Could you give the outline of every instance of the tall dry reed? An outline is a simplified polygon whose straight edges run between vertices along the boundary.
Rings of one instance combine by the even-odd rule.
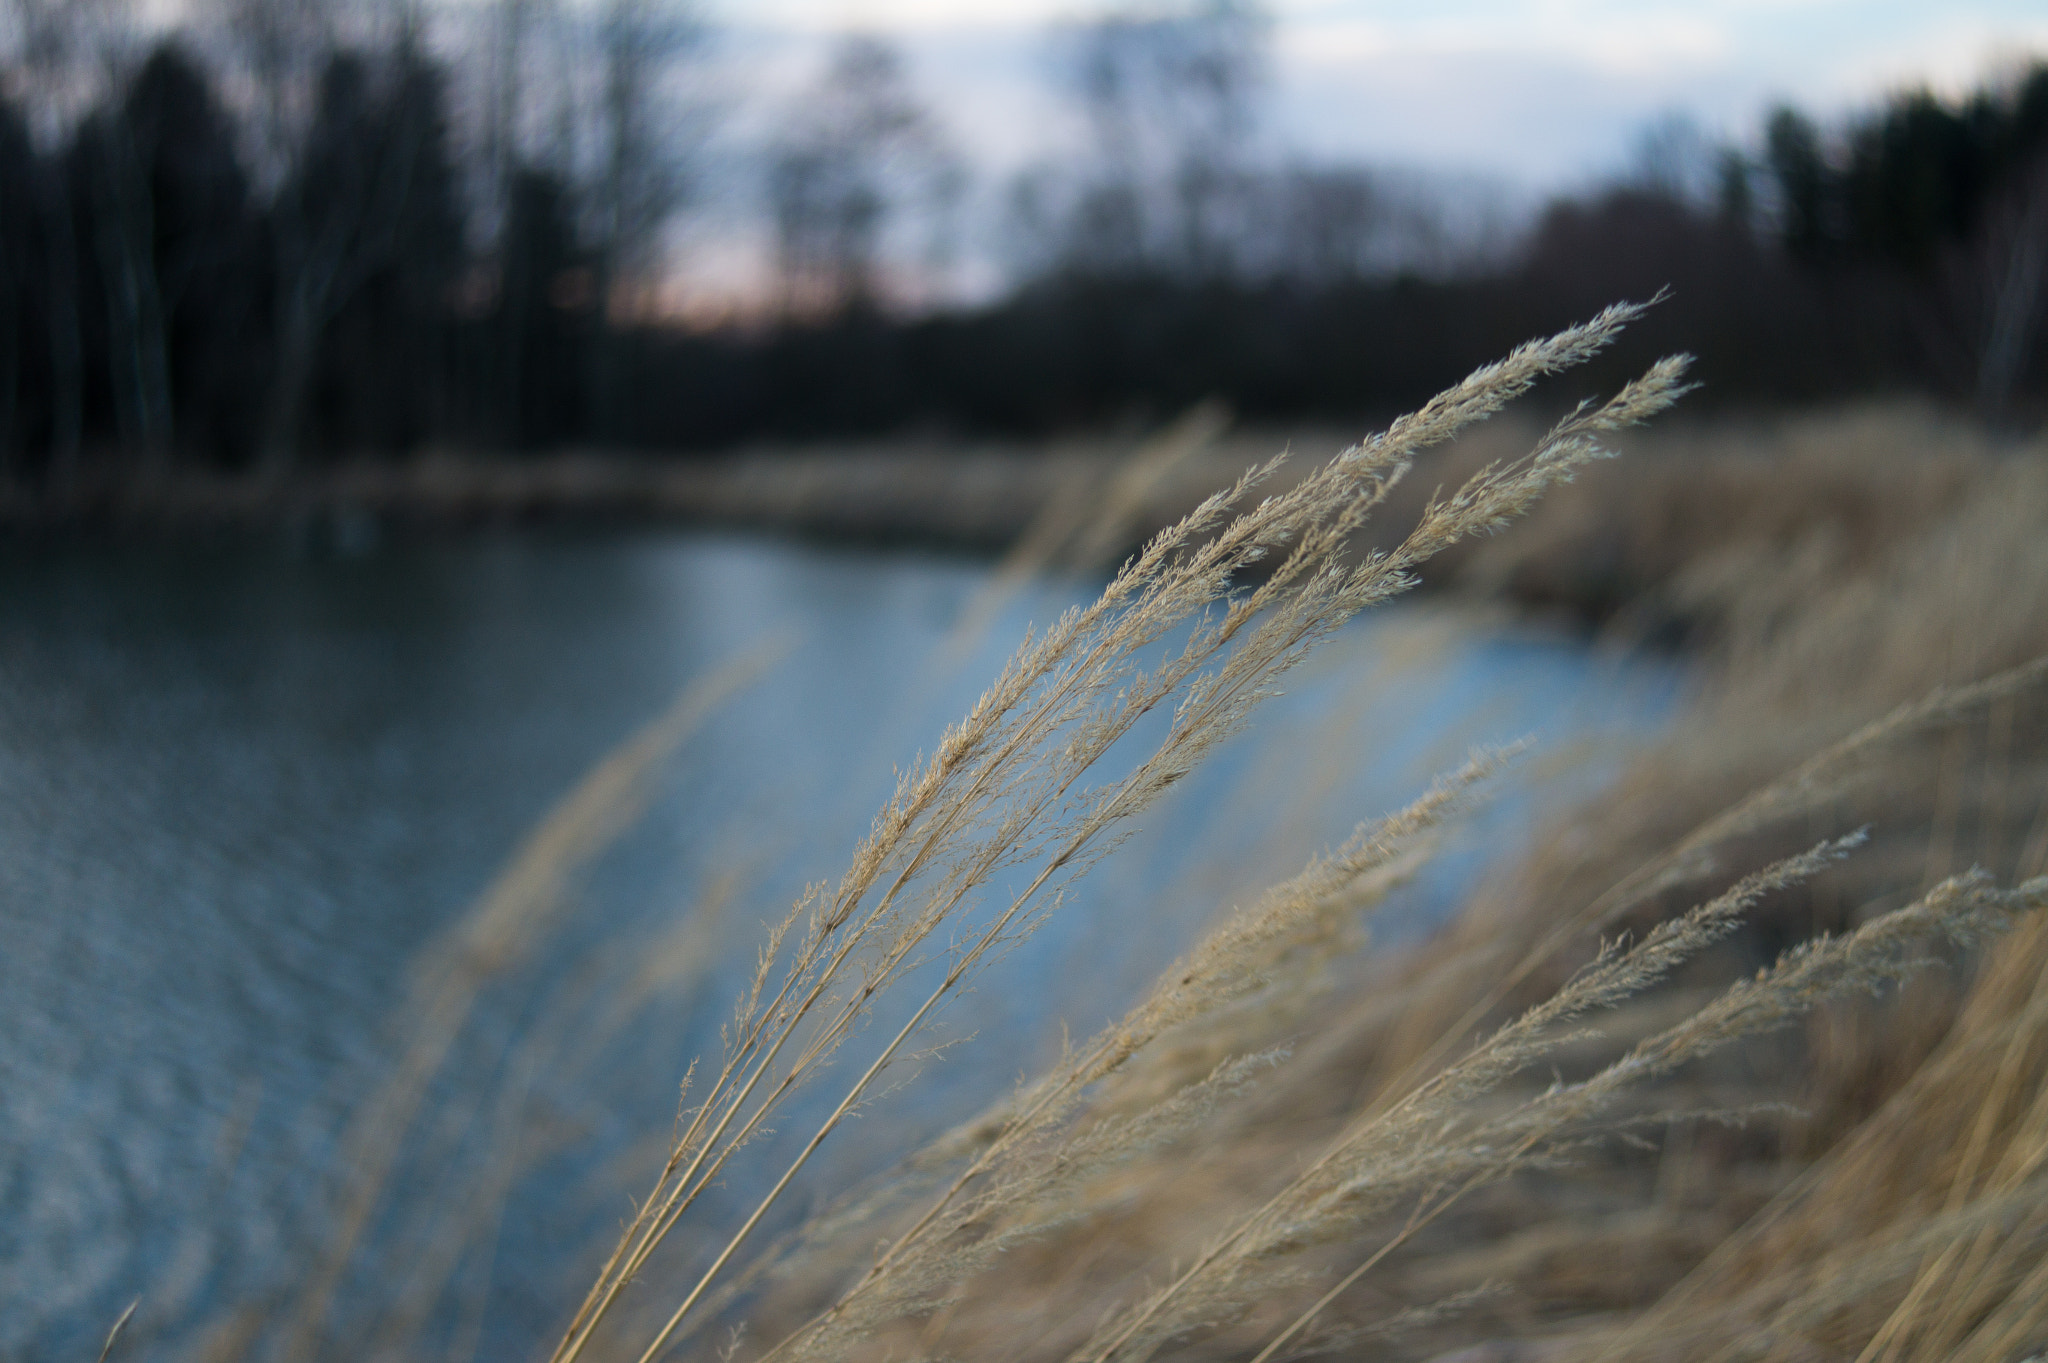
[[[754,1210],[679,1292],[677,1305],[637,1355],[651,1361],[689,1320],[819,1146],[871,1096],[881,1073],[910,1050],[935,1012],[979,971],[1056,909],[1062,888],[1107,853],[1129,821],[1233,731],[1287,670],[1353,615],[1414,586],[1414,570],[1446,546],[1500,527],[1602,452],[1594,438],[1662,411],[1682,390],[1683,359],[1664,360],[1605,404],[1584,404],[1550,430],[1525,458],[1486,469],[1429,508],[1401,546],[1351,561],[1352,536],[1420,453],[1495,412],[1542,377],[1582,362],[1605,347],[1642,309],[1629,305],[1514,352],[1274,496],[1246,505],[1278,460],[1208,501],[1125,565],[1093,606],[1071,612],[1022,648],[968,716],[902,782],[837,886],[808,893],[775,930],[728,1030],[725,1056],[696,1094],[672,1153],[554,1352],[553,1363],[574,1363],[677,1225],[794,1090],[823,1072],[880,998],[932,952],[944,963],[938,980],[906,1020],[872,1055]],[[1166,716],[1165,734],[1122,775],[1098,776],[1111,752],[1153,712]],[[1024,889],[975,911],[1001,871],[1027,874]]]
[[[1052,1358],[1404,1356],[1399,1332],[1455,1340],[1544,1290],[1639,1313],[1704,1260],[1694,1279],[1612,1344],[1613,1317],[1581,1320],[1576,1337],[1524,1315],[1489,1358],[1652,1357],[1912,1358],[2021,1356],[2042,1327],[2034,1248],[2048,1217],[2032,1134],[2043,1033],[2019,998],[2047,971],[2038,917],[2012,935],[1947,1041],[1950,1010],[1923,967],[1971,959],[1980,941],[2043,906],[2048,797],[2042,751],[2048,573],[2038,573],[2041,472],[2016,464],[1984,470],[1962,503],[1925,506],[1921,530],[1850,560],[1722,647],[1720,681],[1615,799],[1515,877],[1514,915],[1483,907],[1449,936],[1382,971],[1378,994],[1264,1029],[1196,1010],[1188,1029],[1231,1028],[1220,1047],[1181,1032],[1168,1045],[1214,1062],[1156,1084],[1141,1050],[1100,1069],[1103,1040],[1136,1036],[1151,1001],[997,1111],[929,1152],[951,1171],[874,1248],[833,1270],[814,1249],[798,1267],[763,1356]],[[1844,863],[1814,852],[1781,857],[1689,912],[1668,906],[1797,831],[1873,819],[1870,844]],[[1831,1161],[1784,1193],[1759,1228],[1809,1217],[1808,1239],[1732,1231],[1807,1159],[1847,1132],[1896,1161],[1876,1183],[1870,1157],[1823,1181]],[[1828,1094],[1874,1048],[1909,1083],[1869,1124]],[[1565,1022],[1577,1001],[1609,1010],[1608,1042]],[[2027,883],[2008,891],[1956,861],[1974,854]],[[1550,1063],[1585,1071],[1569,1083],[1533,1084]],[[1648,1207],[1626,1205],[1640,1172],[1657,1186]],[[1953,1142],[1956,1173],[1920,1165]],[[1838,1059],[1814,1039],[1858,1037]],[[1758,593],[1801,590],[1774,575]],[[1487,1289],[1486,1264],[1515,1275]],[[1282,966],[1282,992],[1305,982]]]

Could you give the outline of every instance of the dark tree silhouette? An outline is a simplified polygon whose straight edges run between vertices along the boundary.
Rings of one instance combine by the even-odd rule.
[[[1787,246],[1797,255],[1810,261],[1821,258],[1835,233],[1833,206],[1834,181],[1821,146],[1819,129],[1808,117],[1793,108],[1782,106],[1773,111],[1766,126],[1765,154],[1776,192],[1780,229]]]
[[[0,480],[42,483],[73,505],[126,478],[201,468],[269,472],[445,445],[477,451],[542,451],[588,443],[684,453],[755,439],[879,435],[913,426],[1032,434],[1170,411],[1215,394],[1252,418],[1383,416],[1500,349],[1621,297],[1674,289],[1634,341],[1700,353],[1701,406],[1918,390],[2016,424],[2048,413],[2042,318],[2048,296],[2048,63],[1956,100],[1911,90],[1829,125],[1780,107],[1754,146],[1718,146],[1675,118],[1649,128],[1633,165],[1606,187],[1558,200],[1510,235],[1430,178],[1260,154],[1255,137],[1266,21],[1236,0],[1187,0],[1062,29],[1065,89],[1087,137],[1078,157],[1038,167],[1013,193],[1020,250],[1010,292],[980,305],[919,312],[897,266],[958,187],[960,171],[892,48],[850,37],[757,156],[785,289],[779,314],[712,331],[683,330],[642,310],[704,133],[691,63],[702,35],[685,0],[499,0],[471,16],[491,63],[481,82],[404,8],[359,10],[312,0],[194,0],[217,25],[145,45],[123,0],[13,0],[26,15],[0,78]]]
[[[768,169],[768,193],[776,234],[784,316],[796,320],[824,318],[877,304],[882,293],[876,272],[882,235],[905,210],[932,209],[950,191],[953,160],[933,120],[911,90],[900,53],[871,36],[851,35],[838,42],[820,81],[797,103]]]
[[[572,200],[561,184],[547,173],[529,168],[515,173],[511,183],[503,249],[497,322],[503,371],[496,389],[507,399],[494,419],[493,439],[510,448],[540,448],[575,440],[583,431],[583,367],[576,363],[579,344],[597,322],[596,276],[588,253],[580,249],[574,228]]]
[[[318,356],[307,400],[314,409],[314,433],[342,451],[380,451],[411,448],[445,427],[454,403],[444,384],[452,339],[447,304],[462,269],[465,251],[463,209],[446,114],[445,75],[419,48],[405,43],[377,69],[344,62],[333,70],[337,81],[315,127],[318,154],[308,159],[304,201],[337,242],[326,332],[316,343]]]
[[[105,170],[107,180],[125,185],[138,226],[128,265],[146,282],[150,308],[131,324],[149,329],[120,348],[148,356],[147,382],[161,387],[136,404],[161,426],[161,455],[168,456],[176,443],[196,458],[234,446],[242,437],[236,407],[246,404],[246,385],[254,359],[246,340],[255,319],[256,251],[248,179],[238,160],[235,129],[213,96],[206,76],[181,45],[172,41],[155,49],[133,77],[107,138],[110,156],[119,155],[123,163]],[[114,361],[117,371],[141,370],[136,361]]]

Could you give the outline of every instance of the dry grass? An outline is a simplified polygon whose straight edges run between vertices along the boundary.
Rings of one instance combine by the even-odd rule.
[[[644,1363],[658,1355],[712,1292],[747,1240],[824,1140],[867,1099],[883,1071],[911,1050],[932,1014],[969,979],[1057,908],[1060,888],[1109,851],[1122,828],[1240,725],[1284,673],[1355,613],[1409,588],[1414,568],[1451,544],[1503,525],[1602,452],[1593,437],[1654,415],[1678,395],[1682,361],[1664,361],[1608,402],[1576,409],[1521,459],[1482,470],[1452,495],[1433,502],[1397,549],[1352,560],[1352,537],[1420,453],[1497,411],[1543,376],[1577,364],[1604,348],[1639,309],[1621,307],[1479,371],[1423,409],[1255,505],[1244,503],[1275,466],[1257,468],[1156,539],[1119,571],[1096,604],[1070,613],[1023,647],[963,723],[947,733],[933,756],[907,774],[837,886],[813,890],[777,928],[729,1029],[726,1055],[688,1112],[670,1156],[552,1358],[571,1363],[597,1342],[613,1308],[703,1193],[793,1091],[821,1073],[874,1007],[931,950],[946,963],[937,984],[872,1057],[751,1215],[680,1292],[680,1302],[638,1353]],[[1101,775],[1108,753],[1153,711],[1172,716],[1165,735],[1123,775]],[[1006,869],[1023,867],[1029,882],[977,916],[976,902]],[[1159,1110],[1201,1111],[1208,1095],[1198,1093]],[[1026,1127],[1057,1100],[1023,1105]],[[1115,1150],[1154,1136],[1131,1132],[1108,1143]],[[1091,1074],[1047,1091],[1076,1092],[1099,1076]],[[1264,574],[1254,587],[1238,585],[1253,564]],[[1228,1089],[1242,1067],[1206,1082]]]
[[[1633,636],[1683,637],[1695,644],[1732,637],[1760,638],[1790,592],[1862,574],[1972,499],[1985,479],[2041,451],[1991,439],[1972,422],[1922,406],[1894,403],[1790,416],[1670,424],[1621,441],[1623,455],[1548,501],[1513,538],[1477,544],[1455,564],[1460,587],[1617,626]]]
[[[2043,1345],[2048,1083],[2047,936],[2036,918],[2010,936],[1973,984],[1974,954],[1936,940],[2041,901],[2048,851],[2048,713],[2041,694],[2048,635],[2048,472],[2036,459],[1978,456],[1970,482],[1947,498],[1891,508],[1892,539],[1788,581],[1782,560],[1758,554],[1717,629],[1715,680],[1667,739],[1601,801],[1560,823],[1533,860],[1500,877],[1450,932],[1406,957],[1353,970],[1351,993],[1308,1018],[1236,1014],[1210,1043],[1179,1048],[1207,1063],[1293,1040],[1291,1060],[1187,1140],[992,1229],[1013,1239],[1002,1262],[868,1342],[876,1357],[1280,1357],[1291,1351],[1399,1359],[1457,1347],[1460,1358],[2020,1358]],[[1604,1031],[1538,1047],[1541,1020],[1616,982]],[[1759,864],[1770,893],[1739,923],[1724,910],[1759,886],[1754,876],[1689,910],[1699,885]],[[1869,825],[1868,844],[1825,872],[1795,850],[1816,837]],[[1871,996],[1867,987],[1938,959],[1962,966]],[[1670,950],[1665,988],[1634,997],[1650,950]],[[1149,1080],[1147,1092],[1192,1093],[1226,1071]],[[2017,898],[1980,898],[1986,875],[2027,884]],[[1127,1120],[1128,1103],[1102,1095],[1103,1119]]]
[[[1967,481],[1933,458],[1943,497],[1904,496],[1882,514],[1883,535],[1790,579],[1777,546],[1836,516],[1825,499],[1791,518],[1761,485],[1730,501],[1780,528],[1735,536],[1751,576],[1714,566],[1723,600],[1709,647],[1717,678],[1668,739],[1595,807],[1578,811],[1439,940],[1396,960],[1348,968],[1354,986],[1301,1011],[1286,1002],[1327,955],[1243,952],[1253,989],[1218,988],[1218,1005],[1161,1036],[1142,1021],[1201,972],[1184,968],[1130,1018],[951,1147],[953,1179],[861,1268],[833,1268],[830,1251],[799,1256],[757,1317],[795,1335],[766,1355],[1032,1358],[1418,1356],[1466,1342],[1473,1358],[1613,1356],[1938,1358],[1969,1340],[1988,1359],[2040,1344],[2041,1143],[2047,1017],[2022,1005],[2044,972],[2042,928],[2030,921],[1968,992],[1918,970],[1938,960],[1970,968],[1979,934],[2048,893],[2048,711],[2040,696],[2048,641],[2048,468],[1966,451]],[[1308,896],[1356,914],[1425,801],[1299,882],[1341,866],[1369,881],[1355,897]],[[1866,825],[1867,845],[1824,871],[1800,843]],[[1549,1025],[1593,1006],[1612,1006],[1603,1039]],[[1927,469],[1864,472],[1863,487],[1924,488]],[[1688,911],[1698,887],[1746,865],[1765,867]],[[1233,955],[1234,918],[1192,960]],[[1045,1124],[1048,1096],[1093,1089]],[[1295,885],[1268,897],[1306,922]],[[1723,508],[1715,528],[1757,524]],[[1795,458],[1789,486],[1813,489]],[[1090,1065],[1117,1055],[1116,1080]]]
[[[1463,1358],[2015,1360],[2048,1344],[2048,925],[2048,535],[2048,466],[1889,416],[1783,432],[1781,454],[1703,449],[1684,432],[1623,475],[1593,442],[1662,408],[1679,392],[1675,362],[1552,427],[1466,441],[1428,478],[1405,477],[1418,457],[1605,343],[1634,313],[1620,309],[1478,373],[1414,416],[1306,474],[1264,465],[1151,541],[1094,603],[1028,641],[968,717],[908,774],[839,882],[815,888],[777,927],[651,1183],[552,1355],[554,1363],[713,1351],[705,1325],[747,1321],[726,1352],[759,1359]],[[1356,930],[1517,754],[1487,752],[1259,898],[1227,913],[1132,1009],[991,1110],[775,1242],[764,1240],[784,1191],[961,989],[1059,905],[1059,893],[1343,620],[1413,585],[1422,565],[1481,589],[1585,605],[1631,629],[1683,619],[1712,678],[1662,741],[1592,805],[1558,812],[1531,857],[1500,870],[1447,932],[1407,952],[1363,956]],[[1017,552],[1017,572],[1101,552],[1214,457],[1215,418],[1199,411],[1140,454],[1104,498],[1047,513]],[[799,1090],[830,1079],[836,1095],[738,1227],[697,1227],[699,1204]],[[344,1355],[316,1272],[297,1311],[296,1356]],[[877,1003],[911,983],[924,990],[871,1036]],[[559,885],[547,855],[513,884]],[[1164,716],[1163,735],[1130,752],[1146,715]],[[1483,537],[1545,498],[1514,536]],[[368,1353],[409,1357],[401,1331]],[[563,835],[572,864],[591,840]]]

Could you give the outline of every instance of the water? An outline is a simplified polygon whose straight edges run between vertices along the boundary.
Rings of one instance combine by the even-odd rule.
[[[189,1345],[204,1326],[286,1284],[322,1232],[320,1182],[344,1119],[388,1065],[409,962],[469,907],[535,821],[593,764],[696,679],[770,638],[791,640],[787,658],[727,704],[666,765],[650,812],[579,881],[572,924],[526,981],[492,995],[445,1082],[500,1093],[537,1018],[681,923],[700,930],[622,1036],[578,1062],[520,1074],[521,1120],[551,1135],[482,1252],[464,1258],[440,1326],[459,1342],[468,1312],[484,1357],[519,1356],[557,1317],[591,1244],[644,1174],[646,1138],[665,1133],[688,1058],[710,1051],[761,924],[808,882],[833,876],[903,765],[963,711],[1023,628],[1090,594],[1089,583],[1043,583],[1010,600],[981,641],[961,649],[952,631],[986,571],[972,562],[693,534],[593,539],[513,535],[326,555],[275,545],[46,551],[0,560],[0,1249],[0,1358],[91,1357],[113,1316],[141,1293],[132,1347]],[[954,1009],[948,1028],[975,1037],[850,1133],[818,1167],[819,1188],[872,1167],[896,1138],[958,1120],[1045,1056],[1064,1020],[1080,1034],[1121,1008],[1201,922],[1418,791],[1473,743],[1536,734],[1550,753],[1642,731],[1669,705],[1670,672],[1601,658],[1572,640],[1456,621],[1410,607],[1358,625],[1299,672],[1254,727],[1144,820],[1145,831],[1090,879],[1059,920]],[[1481,868],[1470,845],[1447,853],[1388,928],[1420,932]],[[1530,824],[1532,797],[1508,794],[1485,817],[1489,844]]]

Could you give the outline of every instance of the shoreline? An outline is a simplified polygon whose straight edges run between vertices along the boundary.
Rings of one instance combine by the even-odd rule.
[[[1279,490],[1348,443],[1338,432],[1202,428],[1196,413],[1145,440],[1099,437],[1040,446],[963,446],[903,441],[850,446],[759,449],[708,461],[575,453],[502,461],[437,454],[402,463],[361,461],[287,479],[205,475],[78,484],[54,495],[0,482],[0,544],[101,537],[154,538],[276,532],[326,539],[347,550],[396,536],[458,534],[513,525],[606,528],[665,526],[742,530],[839,543],[920,546],[999,559],[1003,572],[1105,571],[1276,450],[1297,454],[1257,495]],[[1550,496],[1512,532],[1454,545],[1423,576],[1423,586],[1661,645],[1681,646],[1717,629],[1734,599],[1733,583],[1777,566],[1833,577],[1944,516],[1988,470],[2004,462],[2048,458],[2048,444],[2002,442],[1975,425],[1921,406],[1843,408],[1755,424],[1682,427],[1619,442],[1626,457],[1596,466]],[[1498,419],[1398,482],[1356,541],[1360,553],[1397,543],[1435,495],[1488,462],[1519,457],[1540,432],[1533,425]]]
[[[325,516],[369,514],[424,531],[529,523],[734,525],[837,539],[931,543],[1000,554],[1049,506],[1113,478],[1139,441],[1102,439],[1037,446],[951,446],[905,442],[751,450],[712,459],[567,451],[543,456],[491,458],[436,454],[405,461],[364,459],[287,477],[185,473],[160,478],[98,478],[53,491],[0,482],[0,533],[62,535],[79,529],[139,533],[271,528]],[[1178,466],[1135,513],[1149,535],[1278,446],[1256,434],[1231,437]]]

